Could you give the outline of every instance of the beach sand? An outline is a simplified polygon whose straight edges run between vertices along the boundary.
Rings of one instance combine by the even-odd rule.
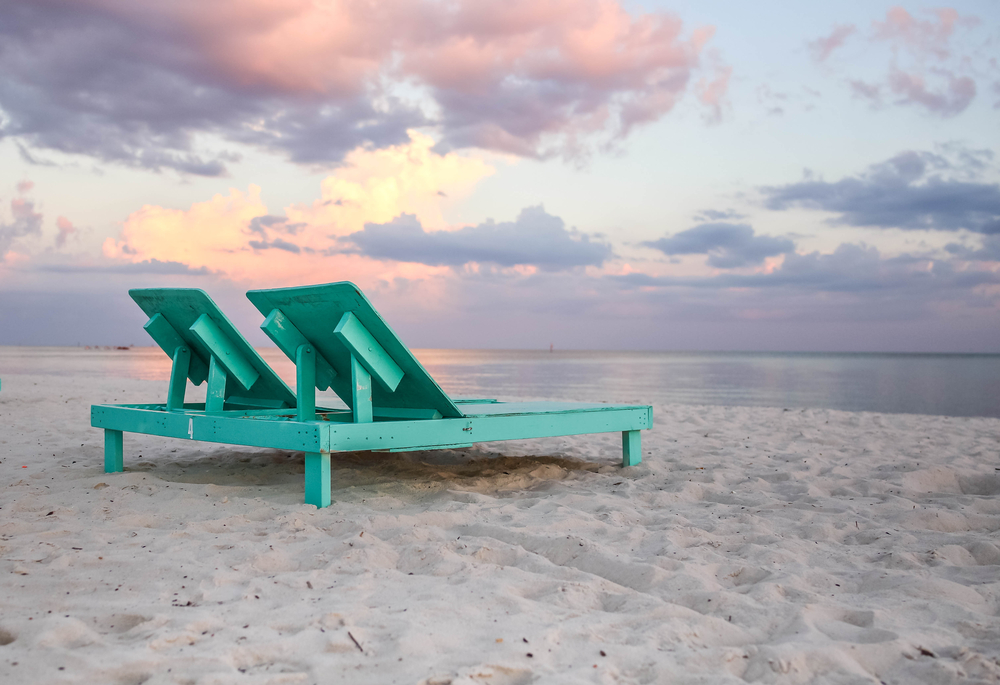
[[[125,434],[126,473],[103,474],[103,434],[88,424],[91,403],[157,401],[165,395],[165,382],[104,378],[7,375],[0,393],[0,683],[491,683],[1000,683],[1000,420],[740,407],[654,406],[655,429],[643,433],[643,464],[621,469],[619,434],[482,444],[468,450],[393,454],[344,453],[333,457],[333,505],[323,511],[303,504],[303,454]]]

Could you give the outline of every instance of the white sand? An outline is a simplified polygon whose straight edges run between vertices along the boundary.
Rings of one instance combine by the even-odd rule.
[[[644,464],[621,470],[618,434],[479,445],[473,450],[387,455],[350,454],[333,457],[333,506],[322,511],[302,504],[303,455],[126,434],[126,474],[103,474],[102,433],[89,427],[90,403],[156,401],[166,392],[163,382],[8,375],[0,393],[0,683],[736,683],[1000,683],[1000,420],[746,408],[656,406],[654,431],[644,432]]]

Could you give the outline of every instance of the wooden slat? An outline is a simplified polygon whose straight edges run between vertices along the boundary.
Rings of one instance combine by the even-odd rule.
[[[124,470],[123,461],[123,434],[122,430],[105,429],[105,473],[121,472]]]
[[[405,374],[385,350],[358,319],[350,312],[345,312],[338,323],[333,333],[351,353],[381,385],[391,392],[395,390]]]
[[[324,453],[312,452],[305,452],[305,495],[304,500],[306,504],[311,504],[319,508],[328,507],[331,502],[331,475],[330,456],[329,452]]]
[[[350,363],[351,352],[332,332],[345,313],[349,312],[358,319],[405,375],[392,392],[376,379],[372,389],[373,402],[376,406],[423,409],[432,407],[446,417],[462,417],[462,412],[448,397],[362,293],[354,284],[343,282],[332,284],[248,291],[247,296],[264,318],[278,308],[320,354],[335,368],[338,374],[330,387],[348,407],[352,402]]]
[[[250,362],[229,339],[208,314],[203,314],[189,327],[191,331],[205,347],[209,349],[214,359],[246,390],[250,390],[260,375]]]
[[[429,420],[442,418],[441,413],[436,410],[431,408],[425,409],[386,407],[373,407],[373,415],[375,418],[396,419],[424,419]]]
[[[260,327],[276,345],[290,360],[295,361],[297,349],[302,345],[310,343],[279,308],[275,308],[270,313]],[[337,376],[337,372],[325,357],[314,348],[313,352],[316,362],[315,387],[320,390],[325,390],[332,387],[333,379]]]
[[[641,448],[641,434],[639,430],[622,431],[623,456],[622,467],[636,465],[640,463],[642,459]]]
[[[161,313],[157,312],[144,324],[144,329],[163,351],[173,359],[176,348],[188,346],[180,335]],[[208,373],[207,360],[203,360],[196,354],[192,354],[188,371],[188,377],[195,385],[199,385],[206,380]]]
[[[373,419],[371,376],[356,358],[352,355],[351,359],[352,383],[352,411],[354,423],[371,423]]]
[[[571,404],[563,403],[561,411],[549,413],[526,412],[478,416],[459,419],[381,421],[370,424],[328,423],[331,451],[348,451],[386,449],[410,449],[423,446],[548,437],[568,435],[640,430],[652,427],[651,408],[647,406],[602,405],[598,408],[584,404],[577,410],[570,409]]]
[[[221,415],[211,414],[188,414],[164,411],[161,404],[159,409],[145,409],[133,406],[93,405],[91,409],[91,425],[98,428],[190,440],[313,452],[328,451],[327,425],[319,422],[304,424],[292,421],[245,418],[231,415],[227,412]]]
[[[219,362],[217,357],[213,353],[209,367],[209,375],[206,394],[205,412],[221,412],[224,410],[225,398],[225,389],[227,381],[227,374],[223,365]]]
[[[269,399],[231,395],[227,400],[227,404],[236,405],[241,405],[262,408],[268,410],[280,410],[284,408],[287,413],[287,406],[284,401],[277,399]]]
[[[459,444],[430,445],[400,448],[393,448],[386,450],[372,450],[378,452],[387,452],[392,453],[422,451],[450,449],[462,449],[472,447],[474,443],[457,443]]]
[[[208,365],[213,352],[189,329],[202,315],[207,314],[229,341],[251,365],[260,376],[250,389],[244,389],[234,376],[226,386],[227,403],[232,395],[268,402],[258,406],[282,406],[291,408],[295,407],[295,395],[251,346],[206,293],[198,288],[150,288],[129,290],[129,294],[150,319],[155,319],[151,327],[155,333],[159,328],[157,314],[161,315],[174,334],[171,340],[163,339],[158,341],[172,359],[178,336],[191,352],[191,360],[188,378],[196,384],[204,383],[208,375]],[[153,335],[154,339],[161,336]]]
[[[184,405],[184,399],[189,372],[191,357],[190,348],[186,346],[180,346],[175,348],[171,373],[168,390],[168,396],[166,406],[168,411],[182,410]]]
[[[297,417],[299,421],[314,421],[316,417],[316,408],[315,404],[316,388],[315,381],[317,356],[312,346],[307,343],[303,343],[297,348],[295,356],[296,373]]]

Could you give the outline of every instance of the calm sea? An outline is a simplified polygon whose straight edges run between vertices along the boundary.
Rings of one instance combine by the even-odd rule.
[[[792,408],[828,408],[852,411],[1000,417],[1000,355],[620,352],[500,350],[414,350],[419,359],[449,394],[469,397],[530,398],[597,401],[766,406]],[[171,361],[157,348],[132,348],[124,350],[36,347],[0,347],[0,376],[17,373],[76,374],[167,380]],[[278,350],[265,347],[260,353],[290,385],[294,386],[294,367]]]

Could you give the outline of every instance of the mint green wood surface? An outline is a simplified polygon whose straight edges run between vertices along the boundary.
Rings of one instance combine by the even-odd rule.
[[[351,404],[354,423],[369,423],[373,421],[372,384],[372,377],[365,367],[352,355],[350,359],[352,386],[352,400]]]
[[[306,339],[279,309],[274,309],[260,327],[289,359],[294,360],[299,347],[309,343]],[[336,374],[329,362],[313,349],[316,359],[316,373],[314,382],[317,389],[324,390],[329,389]]]
[[[163,315],[157,312],[153,314],[144,326],[145,330],[168,356],[172,356],[177,349],[188,346],[185,339],[167,320]],[[199,385],[205,381],[208,375],[208,362],[195,355],[189,362],[188,376],[195,385]]]
[[[295,328],[333,367],[337,374],[330,387],[349,407],[353,407],[351,364],[352,352],[334,332],[345,313],[351,313],[404,375],[392,393],[379,382],[372,386],[372,400],[374,407],[391,408],[435,409],[444,417],[461,417],[462,413],[400,340],[357,287],[348,281],[334,284],[248,291],[247,297],[266,318],[277,308]]]
[[[214,360],[225,369],[227,376],[232,376],[242,387],[244,391],[249,391],[260,376],[251,363],[221,329],[214,323],[208,313],[201,315],[189,329],[192,334],[199,340],[209,352]]]
[[[225,368],[214,355],[210,359],[208,380],[206,391],[206,396],[205,411],[218,413],[223,411],[225,406],[225,395],[228,378]]]
[[[181,344],[174,349],[172,369],[168,389],[167,410],[172,411],[183,409],[186,386],[190,369],[191,356],[189,348]]]
[[[305,503],[321,508],[329,506],[331,502],[331,476],[330,453],[306,452],[305,457]]]
[[[370,375],[382,385],[388,392],[394,393],[404,375],[402,371],[377,341],[351,312],[345,312],[333,332],[334,336],[349,350],[353,357],[363,365]]]
[[[225,403],[239,399],[241,403],[255,405],[259,399],[269,406],[295,407],[295,397],[286,384],[281,380],[235,328],[206,293],[200,289],[184,288],[130,289],[129,295],[151,319],[144,328],[171,359],[179,343],[191,350],[189,378],[196,386],[207,380],[211,358],[216,355],[220,365],[229,371],[222,394]],[[212,338],[216,353],[202,341],[203,336]],[[260,377],[247,388],[242,383],[249,383],[254,372]],[[195,325],[203,315],[207,315],[208,324]],[[238,355],[241,360],[235,361],[233,355]]]
[[[165,404],[92,405],[92,426],[99,428],[186,439],[311,452],[421,449],[493,441],[594,433],[636,431],[652,427],[651,408],[643,406],[581,404],[579,410],[571,403],[561,403],[558,410],[540,413],[526,409],[539,403],[495,403],[499,406],[509,404],[523,409],[452,419],[392,420],[354,423],[349,412],[318,409],[318,421],[297,422],[294,409],[277,414],[269,411],[227,411],[221,414],[207,414],[199,404],[183,412],[165,412]]]
[[[641,462],[641,435],[638,430],[622,431],[623,451],[623,467],[636,465]]]
[[[105,471],[109,473],[124,471],[123,454],[123,432],[120,430],[114,430],[106,429],[104,433],[105,439]]]
[[[303,343],[298,346],[294,357],[296,366],[296,378],[297,420],[302,421],[312,421],[316,419],[316,408],[315,401],[317,356],[312,346],[307,343]]]

